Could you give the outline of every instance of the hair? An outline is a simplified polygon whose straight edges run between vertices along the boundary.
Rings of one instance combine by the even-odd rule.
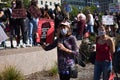
[[[16,8],[23,8],[24,7],[23,2],[22,0],[16,0]]]
[[[106,32],[107,29],[105,28],[107,28],[106,25],[101,24],[100,26],[99,24],[98,31],[100,28],[104,28]]]
[[[31,5],[37,6],[38,2],[37,0],[31,0]]]
[[[59,28],[63,27],[67,27],[68,28],[68,32],[66,36],[67,37],[69,37],[72,33],[71,28],[68,26],[60,24],[59,27]],[[59,35],[59,38],[62,38],[63,37],[61,33],[59,33],[58,37]]]

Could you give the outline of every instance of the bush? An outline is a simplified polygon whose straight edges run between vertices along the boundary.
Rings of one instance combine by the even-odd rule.
[[[8,66],[10,67],[6,67],[2,72],[1,75],[1,79],[0,80],[25,80],[23,74],[14,67],[12,66]]]

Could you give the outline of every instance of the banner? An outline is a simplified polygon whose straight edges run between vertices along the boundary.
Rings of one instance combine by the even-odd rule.
[[[118,3],[110,3],[109,6],[109,12],[120,12],[120,2]]]
[[[102,24],[107,25],[113,25],[114,24],[114,20],[113,16],[109,15],[103,15],[102,18]]]
[[[26,18],[27,14],[26,10],[24,9],[13,9],[12,12],[12,18]]]

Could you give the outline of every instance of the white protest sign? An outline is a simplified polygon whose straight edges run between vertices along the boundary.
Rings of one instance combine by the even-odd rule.
[[[103,15],[102,18],[102,24],[107,25],[113,25],[114,24],[114,20],[113,16],[109,15]]]

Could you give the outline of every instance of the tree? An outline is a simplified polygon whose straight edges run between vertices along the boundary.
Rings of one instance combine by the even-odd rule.
[[[82,13],[86,13],[87,10],[90,10],[91,13],[95,13],[93,12],[97,10],[97,7],[95,6],[86,6],[88,7],[84,7],[82,11],[84,12]]]
[[[11,5],[11,1],[13,0],[1,0],[2,2],[6,2],[6,5],[2,6],[5,7],[10,7]],[[23,3],[26,9],[28,7],[30,0],[23,0]]]
[[[73,18],[76,17],[79,11],[79,9],[77,7],[73,6],[72,7],[72,11],[70,12],[70,16],[71,20],[75,19]]]
[[[29,5],[30,1],[31,0],[23,0],[23,2],[26,9]]]

